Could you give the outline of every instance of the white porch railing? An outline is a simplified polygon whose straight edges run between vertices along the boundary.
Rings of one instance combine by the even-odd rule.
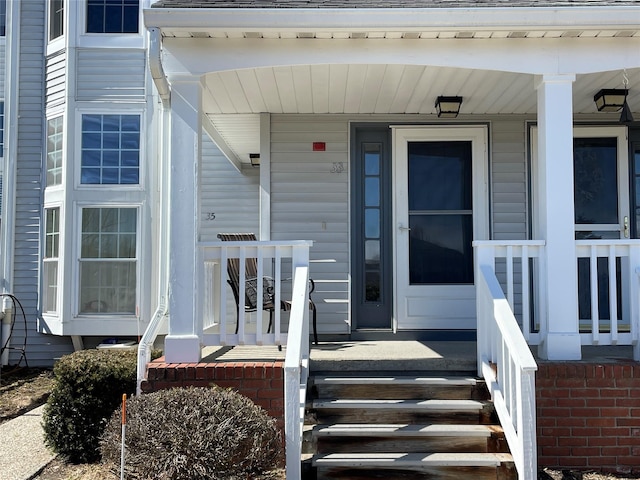
[[[312,241],[279,242],[220,242],[201,244],[203,289],[205,293],[201,305],[202,315],[203,345],[236,345],[240,344],[259,345],[287,345],[284,377],[286,467],[286,479],[297,480],[301,479],[301,453],[306,391],[309,369],[309,251]],[[263,318],[263,295],[257,295],[256,312],[250,313],[241,307],[238,315],[231,289],[227,283],[227,261],[232,258],[239,259],[239,291],[244,292],[246,287],[245,262],[255,259],[257,271],[257,292],[263,292],[263,277],[270,276],[273,280],[275,305],[280,305],[280,300],[286,298],[282,289],[283,284],[291,285],[290,294],[286,296],[292,303],[287,326],[283,320],[279,307],[273,313],[273,333],[266,332],[267,325]],[[283,271],[290,262],[291,274],[283,279]],[[240,294],[240,301],[244,302],[244,296]]]
[[[634,360],[640,360],[640,282],[637,271],[640,267],[640,242],[636,240],[580,240],[575,242],[578,262],[580,316],[579,320],[581,343],[585,345],[634,345]]]
[[[514,265],[519,264],[521,273],[523,322],[529,324],[529,259],[540,256],[545,242],[474,242],[476,250],[476,290],[478,323],[477,336],[478,373],[485,379],[511,451],[520,479],[531,480],[537,478],[536,424],[535,403],[535,375],[537,365],[495,274],[496,258],[503,258],[508,294],[512,305],[514,301]]]
[[[201,319],[202,343],[206,346],[229,345],[287,345],[287,328],[280,308],[274,308],[272,332],[267,332],[268,324],[268,314],[263,311],[264,303],[263,294],[256,295],[256,308],[252,313],[242,308],[245,300],[243,293],[239,295],[241,306],[237,311],[231,287],[228,283],[227,264],[228,259],[239,259],[239,292],[246,291],[248,279],[245,274],[245,262],[256,262],[256,279],[252,279],[257,292],[263,292],[267,277],[273,278],[273,304],[279,307],[281,300],[289,300],[289,288],[283,293],[283,285],[290,288],[295,268],[303,266],[308,268],[310,241],[266,242],[248,241],[200,243],[202,290],[204,294],[198,303],[199,313],[197,317]],[[289,317],[289,325],[298,321],[291,310]]]

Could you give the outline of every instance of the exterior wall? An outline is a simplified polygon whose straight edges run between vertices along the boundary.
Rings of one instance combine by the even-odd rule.
[[[349,164],[349,121],[440,123],[431,116],[401,116],[357,117],[342,115],[273,115],[271,121],[271,225],[272,239],[307,239],[315,241],[311,250],[311,259],[334,259],[336,263],[312,263],[310,275],[317,284],[313,296],[318,307],[318,329],[321,334],[348,334],[350,330],[349,306],[350,250],[349,210],[350,206]],[[490,122],[490,196],[491,220],[490,225],[493,239],[528,239],[528,185],[526,151],[526,116],[484,117],[482,121]],[[312,152],[312,142],[326,142],[326,152]],[[478,122],[479,118],[467,119],[460,118],[459,124]],[[340,164],[345,170],[335,171]]]
[[[36,320],[38,315],[41,219],[42,191],[41,178],[43,155],[44,80],[43,73],[45,65],[44,38],[45,2],[31,0],[20,2],[20,50],[17,62],[19,70],[19,84],[10,88],[18,95],[16,196],[15,241],[13,256],[14,266],[12,292],[24,307],[26,318],[26,326],[18,309],[11,341],[12,348],[21,348],[26,345],[26,357],[29,365],[50,365],[55,358],[72,351],[70,339],[36,334]],[[20,351],[13,350],[10,354],[9,363],[20,361]]]
[[[145,81],[146,69],[145,50],[138,50],[113,48],[107,49],[85,48],[77,50],[75,80],[77,101],[145,101]]]
[[[561,363],[539,362],[539,369],[536,377],[538,441],[538,465],[547,467],[572,468],[628,474],[640,474],[640,365],[636,362],[602,363],[570,362]]]
[[[201,214],[200,229],[200,240],[204,242],[217,241],[217,233],[232,232],[244,233],[253,232],[259,238],[259,175],[260,169],[251,167],[244,168],[242,172],[238,172],[220,151],[207,135],[202,134],[202,153],[200,193],[200,210]]]
[[[315,241],[310,252],[311,259],[334,259],[335,263],[311,263],[310,275],[316,286],[313,296],[318,312],[318,333],[346,334],[350,332],[348,300],[349,284],[349,159],[348,155],[349,117],[329,115],[315,116],[289,115],[273,115],[271,121],[271,228],[272,240],[302,239]],[[326,142],[326,152],[312,152],[312,142]],[[344,171],[332,173],[336,164],[341,164]]]
[[[45,100],[46,108],[49,109],[65,103],[66,85],[67,78],[66,73],[67,61],[65,51],[57,52],[47,57],[46,62],[46,87]]]

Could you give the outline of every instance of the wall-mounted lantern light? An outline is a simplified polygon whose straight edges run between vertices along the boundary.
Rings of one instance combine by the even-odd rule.
[[[259,167],[260,165],[260,154],[258,153],[250,153],[249,156],[251,164],[254,167]]]

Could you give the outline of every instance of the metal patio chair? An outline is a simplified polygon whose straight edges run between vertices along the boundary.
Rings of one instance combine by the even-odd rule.
[[[244,300],[245,312],[255,312],[257,308],[258,283],[257,274],[257,258],[246,258],[245,265],[245,285]],[[236,312],[237,316],[235,333],[238,334],[240,305],[240,267],[238,258],[228,258],[227,265],[228,283],[232,290],[237,308]],[[275,308],[275,288],[274,279],[263,275],[263,310],[269,312],[269,322],[267,333],[271,333]],[[310,297],[315,287],[313,280],[309,278],[309,307],[311,311],[314,343],[318,344],[317,329],[317,316],[316,305]],[[218,238],[223,241],[258,241],[254,233],[219,233]],[[293,303],[288,300],[280,300],[280,309],[284,311],[290,311]]]

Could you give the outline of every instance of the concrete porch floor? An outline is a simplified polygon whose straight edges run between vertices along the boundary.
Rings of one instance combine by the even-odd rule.
[[[353,341],[323,342],[311,346],[311,372],[342,370],[361,371],[453,371],[476,372],[476,343],[472,341],[424,341],[405,340],[401,341]],[[280,351],[274,346],[237,346],[233,347],[204,347],[201,362],[206,363],[220,361],[269,361],[285,359],[286,347]],[[583,357],[581,361],[591,363],[606,363],[627,362],[633,359],[632,346],[585,346],[582,351]],[[537,348],[533,347],[534,356],[540,361],[536,354]]]

